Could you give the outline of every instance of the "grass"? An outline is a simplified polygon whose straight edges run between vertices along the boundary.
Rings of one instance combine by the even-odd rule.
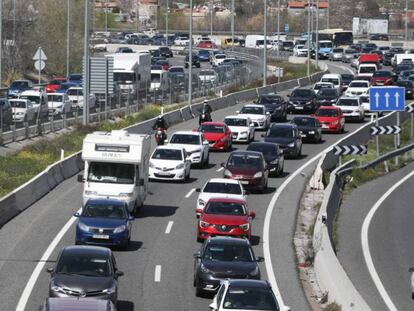
[[[323,311],[341,311],[342,309],[342,307],[336,303],[334,302],[333,302],[329,304],[323,308]]]

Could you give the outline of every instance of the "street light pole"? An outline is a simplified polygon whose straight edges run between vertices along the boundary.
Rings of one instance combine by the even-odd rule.
[[[405,0],[405,41],[408,41],[408,0]]]
[[[308,0],[308,27],[307,31],[308,35],[307,44],[307,76],[310,76],[310,56],[311,38],[310,34],[311,26],[311,20],[310,16],[311,4],[311,0]]]
[[[109,32],[108,31],[108,0],[105,0],[105,33]]]
[[[232,44],[232,52],[234,49],[234,24],[235,8],[235,0],[232,0],[231,5],[231,28]]]
[[[280,0],[278,0],[277,5],[277,34],[277,57],[281,56],[280,55],[280,46],[281,48],[280,41]]]
[[[264,55],[263,64],[263,86],[266,86],[267,84],[267,0],[264,0],[264,50],[263,57]]]
[[[138,34],[139,31],[139,27],[140,29],[139,24],[139,1],[141,0],[136,0],[135,13],[136,11],[136,30]]]
[[[3,5],[3,0],[0,0],[0,89],[2,86],[2,62],[3,46],[2,31],[2,27]]]
[[[326,14],[327,20],[326,19],[327,25],[327,29],[331,28],[330,27],[330,0],[327,1],[328,7],[326,10]]]
[[[166,3],[166,38],[165,43],[166,41],[166,46],[168,46],[168,27],[169,19],[168,21],[169,15],[169,1],[167,0]]]
[[[188,106],[191,107],[192,103],[192,41],[193,31],[192,27],[193,11],[193,2],[194,1],[190,0],[190,5],[189,10],[190,8],[189,17],[189,67],[189,76],[188,95]]]
[[[88,19],[89,15],[89,0],[84,0],[84,64],[83,87],[83,125],[87,125],[89,122],[89,98],[90,94],[89,87],[89,23]]]
[[[318,65],[319,57],[318,53],[319,49],[319,0],[317,0],[316,17],[316,29],[315,44],[316,48],[315,55],[315,68],[318,69]]]
[[[212,38],[213,34],[213,11],[214,7],[213,4],[213,0],[210,0],[210,35]]]
[[[71,0],[66,0],[67,4],[67,32],[66,37],[67,35],[66,48],[66,77],[69,77],[70,71],[70,12],[71,8],[70,3]]]

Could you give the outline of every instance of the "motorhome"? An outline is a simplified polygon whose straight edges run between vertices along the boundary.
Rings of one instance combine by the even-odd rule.
[[[169,85],[168,72],[161,69],[162,70],[151,70],[151,78],[150,91],[167,91]]]
[[[150,136],[145,134],[132,134],[125,130],[114,130],[111,132],[94,132],[86,136],[83,142],[82,155],[84,162],[84,173],[78,176],[78,181],[84,183],[83,196],[83,201],[84,205],[89,199],[115,199],[124,201],[128,204],[128,208],[131,213],[137,213],[139,209],[144,203],[148,189],[148,180],[150,149]]]

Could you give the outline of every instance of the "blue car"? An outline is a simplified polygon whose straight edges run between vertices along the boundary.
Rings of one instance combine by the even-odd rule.
[[[61,83],[59,87],[55,92],[56,93],[66,93],[69,88],[74,87],[78,87],[79,85],[75,83],[71,82],[65,82]]]
[[[207,50],[199,50],[198,52],[198,56],[200,61],[204,61],[206,62],[210,60],[210,52]]]
[[[82,74],[70,74],[69,77],[68,82],[70,82],[76,84],[78,86],[82,86]]]
[[[76,244],[79,245],[85,244],[90,245],[100,245],[109,247],[112,246],[126,249],[130,241],[131,233],[131,221],[135,218],[129,214],[127,206],[125,202],[116,200],[92,199],[87,201],[81,213],[75,213],[75,217],[78,217],[78,221],[76,227]]]
[[[9,86],[7,92],[7,97],[10,98],[17,98],[23,91],[32,89],[32,82],[28,80],[14,80]]]

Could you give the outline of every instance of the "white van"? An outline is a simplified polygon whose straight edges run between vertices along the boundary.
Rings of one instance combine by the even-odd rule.
[[[84,183],[83,198],[83,205],[90,199],[113,199],[125,201],[128,205],[129,212],[136,214],[139,208],[143,206],[147,194],[148,186],[149,161],[151,144],[149,135],[141,134],[131,134],[127,131],[123,130],[114,130],[111,132],[94,132],[86,136],[83,142],[82,155],[85,165],[83,174],[78,175],[78,181]]]
[[[377,66],[375,64],[371,64],[368,63],[364,64],[360,64],[358,68],[357,76],[360,77],[372,77],[374,73],[374,72],[378,70]]]
[[[168,77],[168,72],[167,72],[163,70],[151,70],[151,78],[150,91],[167,91],[168,89],[169,82]]]
[[[335,89],[336,89],[340,92],[342,92],[342,79],[340,74],[324,74],[321,79],[320,82],[328,82],[333,83]]]
[[[247,35],[246,38],[245,43],[245,47],[250,48],[264,48],[264,36],[262,35]],[[270,37],[268,36],[266,42],[267,40],[267,48],[270,49],[272,48]]]

